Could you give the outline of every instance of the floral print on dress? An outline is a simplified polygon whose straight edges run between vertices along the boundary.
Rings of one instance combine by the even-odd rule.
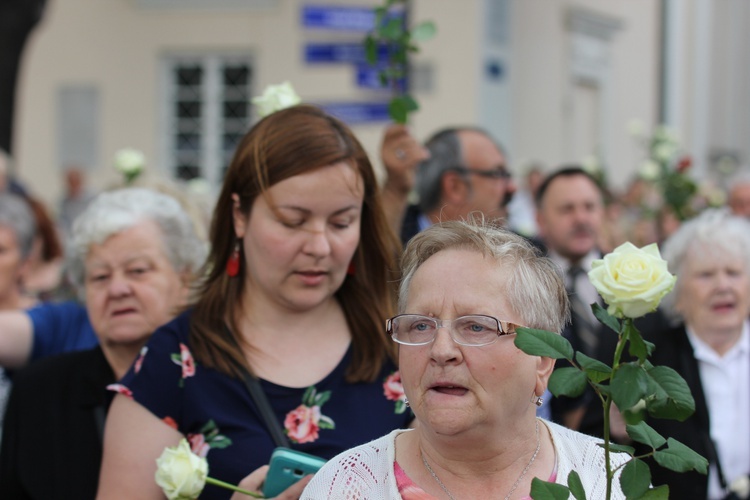
[[[148,351],[148,347],[144,345],[140,351],[139,355],[134,364],[134,373],[137,374],[141,370],[142,364],[146,355]]]
[[[400,371],[394,371],[384,380],[383,387],[386,399],[396,402],[394,413],[397,414],[401,414],[405,412],[407,407],[406,404],[406,399],[401,378]]]
[[[179,387],[184,387],[184,380],[195,375],[196,367],[194,359],[190,351],[186,345],[180,342],[180,353],[174,353],[170,356],[173,362],[182,368],[182,375],[179,383]]]
[[[127,387],[123,385],[118,383],[110,384],[106,387],[107,390],[116,392],[117,393],[122,394],[132,399],[133,395],[132,391]]]
[[[305,392],[302,399],[302,404],[287,414],[284,422],[285,432],[291,441],[297,443],[308,443],[316,441],[319,436],[318,431],[322,429],[335,429],[335,423],[331,418],[326,416],[321,413],[321,406],[330,399],[331,391],[317,392],[315,386],[309,386]]]
[[[211,419],[200,429],[199,433],[187,433],[187,439],[191,446],[192,451],[197,455],[201,457],[206,457],[211,448],[226,448],[232,444],[232,440],[221,434],[215,422]]]

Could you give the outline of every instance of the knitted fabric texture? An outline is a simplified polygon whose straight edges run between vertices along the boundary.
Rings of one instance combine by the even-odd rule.
[[[401,432],[413,432],[413,430],[395,430],[389,434],[371,442],[344,452],[330,460],[315,476],[302,493],[301,499],[306,500],[341,499],[346,500],[360,499],[379,500],[400,499],[394,472],[395,450],[395,439]],[[557,482],[565,485],[569,473],[574,469],[579,475],[588,498],[605,498],[606,489],[605,458],[603,449],[598,444],[601,440],[573,431],[545,420],[541,421],[549,428],[556,451],[557,459]],[[625,496],[619,488],[619,470],[613,482],[612,499],[624,500]],[[630,457],[625,454],[612,454],[612,468],[618,467]]]

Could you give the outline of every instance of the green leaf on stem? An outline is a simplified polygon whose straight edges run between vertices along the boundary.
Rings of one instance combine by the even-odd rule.
[[[394,18],[387,21],[380,31],[381,36],[386,40],[397,41],[403,35],[404,31],[402,20],[399,18]]]
[[[635,326],[631,322],[627,322],[626,326],[629,343],[629,352],[632,357],[637,357],[641,365],[651,353],[653,349],[654,345],[650,343],[646,343],[643,339],[641,334]]]
[[[567,484],[570,491],[576,500],[586,500],[586,494],[579,476],[575,470],[572,470],[568,476]]]
[[[425,41],[430,39],[435,36],[436,32],[436,28],[435,24],[431,21],[424,21],[419,24],[412,29],[411,36],[412,40],[417,41]]]
[[[411,96],[405,94],[393,98],[389,104],[389,114],[396,123],[401,124],[405,124],[409,113],[418,109],[418,106],[416,102]]]
[[[555,368],[549,380],[548,387],[551,393],[556,396],[564,396],[575,397],[581,395],[584,391],[588,383],[587,378],[585,373],[574,367]]]
[[[688,447],[673,438],[668,438],[667,443],[667,448],[654,452],[654,458],[659,465],[668,469],[678,472],[686,472],[691,470],[695,470],[700,473],[707,474],[708,461],[703,457]]]
[[[372,35],[367,35],[364,41],[365,52],[366,60],[368,64],[372,65],[376,64],[377,60],[378,45],[376,41]]]
[[[611,367],[600,361],[586,355],[581,352],[577,352],[575,358],[578,364],[585,370],[587,377],[595,383],[599,383],[610,378],[611,372]]]
[[[645,462],[639,459],[633,459],[626,464],[622,471],[620,478],[620,485],[627,498],[639,498],[648,491],[651,481],[651,475],[649,467]]]
[[[614,374],[610,386],[613,401],[620,408],[631,408],[646,396],[647,386],[647,375],[645,370],[639,365],[632,363],[624,363]]]
[[[602,323],[607,326],[615,332],[620,333],[621,325],[620,320],[613,316],[608,313],[607,310],[597,303],[590,305],[596,318]]]
[[[648,445],[654,449],[658,449],[666,443],[666,439],[650,426],[644,422],[634,425],[627,425],[626,430],[629,436],[635,441]]]
[[[653,390],[653,396],[646,399],[647,409],[650,415],[659,418],[675,419],[679,421],[683,421],[695,412],[695,403],[690,390],[685,380],[674,369],[664,366],[655,366],[646,372],[650,382],[648,387]]]
[[[519,326],[516,330],[515,346],[527,354],[534,356],[540,356],[549,357],[555,359],[565,359],[572,361],[574,355],[574,351],[569,341],[560,335],[545,330],[533,329]]]
[[[570,490],[566,486],[558,484],[543,481],[538,478],[533,478],[530,493],[531,497],[535,500],[568,500],[570,494]]]
[[[637,500],[669,500],[669,487],[666,485],[662,485],[648,490]]]
[[[619,452],[626,453],[632,456],[635,454],[635,448],[631,446],[614,443],[610,442],[610,450],[613,452]],[[599,446],[603,447],[603,442]]]

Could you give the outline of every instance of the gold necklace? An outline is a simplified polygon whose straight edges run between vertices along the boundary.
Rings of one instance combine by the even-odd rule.
[[[535,426],[535,430],[537,441],[536,448],[531,458],[517,479],[508,493],[504,498],[504,500],[509,500],[511,495],[516,489],[528,471],[535,460],[540,450],[541,441],[539,431],[539,421],[537,418]],[[450,500],[457,500],[455,498],[436,474],[427,461],[420,446],[420,454],[424,465],[426,469],[432,476]]]

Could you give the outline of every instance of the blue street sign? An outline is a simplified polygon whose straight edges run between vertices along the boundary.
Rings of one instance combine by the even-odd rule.
[[[366,57],[364,48],[362,43],[325,43],[312,42],[304,44],[304,53],[303,58],[306,63],[315,64],[340,63],[353,64],[366,63]],[[387,61],[387,46],[381,45],[378,50],[378,60],[382,62]]]
[[[305,28],[310,28],[364,32],[372,30],[374,26],[375,19],[374,8],[337,6],[305,5],[302,10],[302,23]]]
[[[322,103],[318,105],[328,113],[336,117],[349,124],[360,124],[367,123],[382,122],[391,120],[388,111],[388,102],[344,102],[340,103]]]
[[[366,64],[358,64],[356,67],[355,78],[357,86],[361,88],[374,89],[388,89],[391,84],[383,85],[380,83],[379,72],[385,66],[373,66]],[[403,90],[406,86],[406,79],[401,77],[398,81],[398,87]]]

